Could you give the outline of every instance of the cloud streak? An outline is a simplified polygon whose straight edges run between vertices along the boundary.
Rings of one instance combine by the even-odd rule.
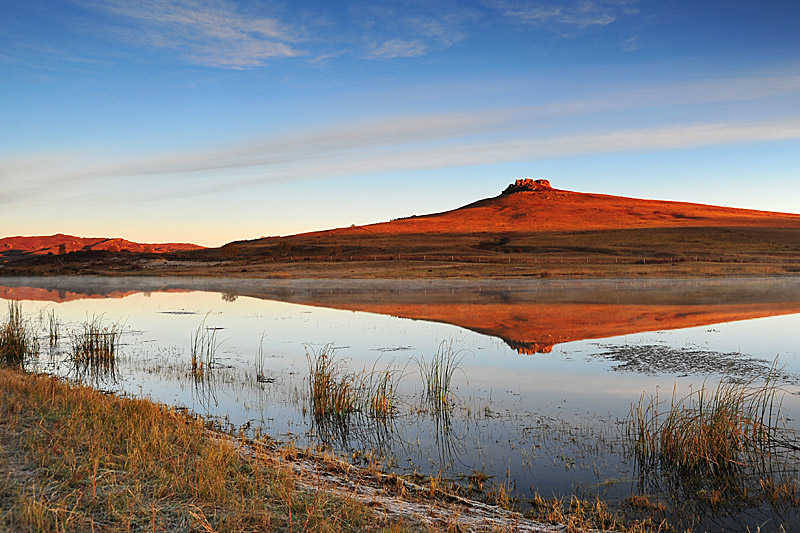
[[[397,119],[350,125],[326,131],[256,142],[211,152],[190,152],[133,160],[123,160],[76,168],[74,164],[54,158],[18,160],[0,161],[0,172],[12,177],[17,185],[6,190],[6,201],[47,197],[57,190],[69,190],[81,196],[83,188],[93,189],[118,182],[131,186],[153,177],[153,188],[141,191],[143,198],[168,194],[182,196],[211,193],[299,179],[456,167],[561,158],[580,155],[687,148],[739,143],[800,139],[800,117],[770,121],[701,123],[688,125],[617,130],[552,137],[540,134],[507,137],[496,142],[479,138],[482,134],[511,127],[509,117],[516,114],[518,109],[488,114],[421,117],[415,120]]]
[[[114,0],[98,1],[87,0],[81,3],[86,7],[103,10],[128,24],[117,28],[117,34],[133,43],[174,50],[189,61],[208,66],[231,68],[245,68],[261,66],[267,59],[293,57],[306,54],[303,50],[295,48],[295,44],[302,40],[301,33],[275,18],[241,12],[234,3],[224,0],[138,0],[134,2],[126,0]]]
[[[566,26],[584,29],[593,26],[606,26],[616,21],[621,14],[636,14],[635,4],[637,0],[574,0],[558,2],[549,2],[509,0],[500,0],[494,5],[505,16],[512,19],[516,22],[531,25],[553,25]]]

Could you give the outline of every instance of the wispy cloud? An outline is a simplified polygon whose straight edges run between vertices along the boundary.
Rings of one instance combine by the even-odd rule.
[[[472,24],[484,15],[474,8],[467,8],[455,2],[432,2],[424,4],[415,4],[413,9],[409,9],[400,2],[396,4],[379,4],[363,6],[352,6],[349,10],[350,20],[358,28],[360,40],[364,49],[364,57],[372,58],[412,57],[447,48],[468,37]]]
[[[747,122],[717,122],[611,130],[553,136],[544,131],[516,131],[519,119],[530,122],[538,110],[505,109],[488,112],[387,119],[345,125],[325,131],[316,131],[251,142],[214,151],[183,152],[136,159],[121,159],[87,165],[74,159],[51,157],[30,157],[23,160],[0,160],[0,173],[11,178],[0,203],[42,202],[67,193],[80,197],[102,188],[123,186],[144,198],[175,197],[208,194],[284,181],[360,174],[456,167],[559,158],[578,155],[700,147],[736,143],[800,139],[800,116],[785,119]],[[488,133],[504,133],[499,141]]]
[[[574,27],[582,29],[592,26],[606,26],[617,20],[620,15],[627,14],[632,14],[636,12],[634,5],[637,0],[569,0],[556,2],[550,1],[500,0],[492,4],[504,15],[519,23],[535,25],[553,25]]]
[[[372,58],[385,58],[410,57],[420,56],[425,54],[428,48],[421,39],[408,40],[398,39],[393,39],[379,43],[374,43],[368,47],[367,57]]]
[[[226,0],[138,0],[134,2],[126,0],[78,0],[84,7],[102,10],[114,16],[119,25],[113,30],[117,35],[137,44],[143,44],[153,47],[171,49],[191,62],[211,66],[231,68],[246,68],[260,66],[268,59],[304,55],[304,51],[294,47],[302,38],[301,32],[273,17],[267,17],[254,13],[245,13],[233,2]]]
[[[99,196],[123,187],[131,197],[180,197],[261,185],[265,183],[358,174],[464,166],[565,157],[572,155],[701,147],[724,144],[800,139],[800,116],[794,103],[800,94],[800,76],[792,71],[764,72],[739,77],[617,88],[591,89],[592,97],[528,107],[486,109],[477,111],[384,117],[310,130],[281,132],[273,137],[249,140],[231,145],[137,157],[99,157],[95,154],[37,154],[0,158],[1,205],[27,204],[67,197]],[[700,117],[695,110],[708,103],[719,112]]]

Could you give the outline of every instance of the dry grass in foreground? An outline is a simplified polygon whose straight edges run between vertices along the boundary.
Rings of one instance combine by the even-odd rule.
[[[386,519],[361,502],[320,491],[298,491],[292,470],[245,458],[231,440],[210,438],[203,423],[166,407],[146,401],[107,396],[86,387],[69,386],[56,379],[0,368],[0,530],[13,531],[301,531],[418,530],[419,524],[408,525]]]
[[[535,523],[503,508],[514,507],[506,492],[493,490],[497,506],[478,503],[434,486],[413,482],[394,475],[359,469],[332,458],[302,452],[291,447],[278,449],[269,441],[246,441],[210,431],[202,421],[160,404],[100,393],[88,387],[70,385],[50,376],[29,374],[0,366],[0,531],[466,531],[552,531],[554,526],[560,531],[616,531],[639,532],[667,531],[665,524],[646,520],[626,525],[600,502],[536,500]]]

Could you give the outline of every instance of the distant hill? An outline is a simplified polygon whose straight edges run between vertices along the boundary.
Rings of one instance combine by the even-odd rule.
[[[0,257],[7,257],[29,255],[56,255],[73,252],[98,250],[116,252],[153,253],[166,253],[170,252],[202,249],[198,245],[182,243],[164,243],[154,244],[134,242],[119,238],[87,238],[61,234],[47,236],[19,236],[0,239]]]
[[[330,230],[342,234],[408,234],[502,232],[518,233],[543,232],[588,231],[622,229],[692,227],[781,227],[800,228],[800,214],[793,214],[723,207],[683,202],[639,199],[599,194],[592,194],[553,189],[548,180],[518,180],[498,196],[478,201],[457,209],[441,213],[403,218],[389,222]],[[317,231],[314,235],[329,233]]]
[[[501,194],[446,212],[402,218],[386,222],[285,236],[233,242],[215,249],[181,244],[139,244],[119,239],[80,239],[70,236],[0,239],[1,275],[118,273],[289,278],[398,278],[613,277],[649,276],[656,277],[759,275],[800,275],[800,214],[781,213],[671,201],[648,200],[554,189],[547,180],[523,179],[510,184]],[[162,253],[157,257],[116,253],[121,251]]]

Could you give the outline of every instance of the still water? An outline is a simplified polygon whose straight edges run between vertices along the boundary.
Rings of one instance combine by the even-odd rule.
[[[324,446],[352,460],[379,460],[390,470],[465,481],[478,472],[514,495],[601,497],[612,503],[643,492],[668,501],[639,479],[625,433],[626,418],[643,393],[669,399],[725,380],[758,381],[773,367],[789,426],[800,416],[800,280],[521,282],[262,281],[244,280],[53,278],[0,279],[0,298],[21,301],[23,312],[42,325],[42,356],[30,365],[37,370],[88,382],[101,389],[182,407],[253,435],[265,434],[301,446]],[[310,360],[324,352],[351,374],[391,369],[398,389],[393,416],[377,417],[360,412],[336,421],[315,419],[308,392]],[[79,373],[70,361],[71,337],[92,319],[122,327],[121,348],[113,373]],[[704,516],[686,519],[707,529],[745,529],[759,524],[764,531],[798,523],[796,506],[753,505],[749,508],[691,510]],[[433,410],[425,401],[425,380],[419,371],[439,353],[448,353],[457,364],[445,408]],[[213,332],[216,357],[201,379],[192,370],[192,336]],[[58,318],[61,339],[51,347],[45,339],[49,313]]]

